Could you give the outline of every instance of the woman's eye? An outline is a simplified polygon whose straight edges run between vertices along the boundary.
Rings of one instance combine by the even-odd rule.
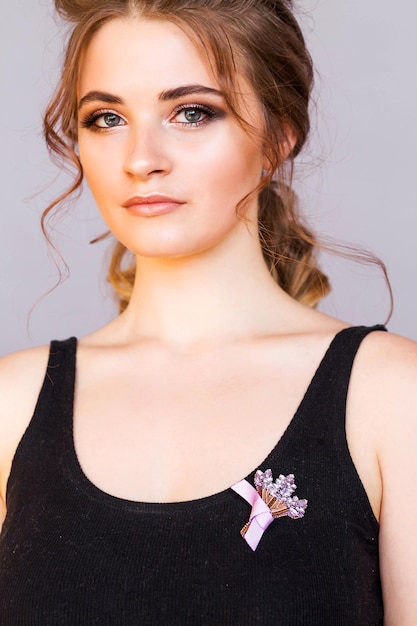
[[[209,107],[200,105],[184,105],[175,110],[173,118],[174,122],[182,126],[195,127],[203,126],[211,120],[221,115]]]
[[[124,120],[118,115],[112,112],[102,112],[98,111],[87,115],[85,118],[80,120],[80,124],[82,128],[89,128],[97,131],[109,129],[119,126],[124,125]]]
[[[121,125],[122,121],[121,117],[113,113],[105,113],[96,118],[95,125],[101,128],[109,128]]]
[[[192,107],[194,108],[189,108],[182,111],[180,113],[178,116],[179,118],[183,117],[185,122],[192,123],[196,123],[201,122],[204,118],[204,113],[201,109]]]

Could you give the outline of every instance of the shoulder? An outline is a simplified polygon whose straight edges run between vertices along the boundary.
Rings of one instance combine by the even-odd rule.
[[[368,334],[364,342],[363,356],[369,359],[377,359],[380,363],[390,367],[393,363],[393,359],[395,359],[395,365],[402,363],[405,365],[415,366],[417,357],[417,342],[402,336],[389,332],[382,331],[377,330]]]
[[[17,352],[0,358],[0,495],[4,498],[7,479],[14,453],[21,438],[32,416],[45,374],[48,360],[49,346],[43,346]]]
[[[43,381],[47,365],[49,353],[49,346],[43,346],[20,351],[0,358],[0,430],[4,423],[23,410],[33,409],[38,394]]]
[[[21,398],[30,395],[33,391],[33,387],[39,387],[39,381],[42,381],[47,365],[49,353],[49,346],[40,346],[42,347],[33,348],[16,352],[0,358],[0,415],[4,412],[6,401],[14,401],[19,402]]]
[[[406,398],[412,403],[417,401],[417,343],[409,339],[387,332],[380,332],[376,331],[369,334],[363,342],[355,360],[352,377],[354,385],[360,389],[362,400],[372,399],[373,405],[381,411],[381,416],[388,413],[395,406],[396,410],[407,409]]]

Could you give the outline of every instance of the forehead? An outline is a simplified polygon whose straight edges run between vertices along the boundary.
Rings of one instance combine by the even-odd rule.
[[[148,20],[141,18],[118,18],[107,23],[94,35],[85,52],[80,66],[79,79],[79,92],[93,88],[104,88],[123,91],[136,85],[158,90],[179,84],[198,83],[216,88],[218,84],[211,70],[207,59],[204,59],[202,53],[184,32],[176,25],[167,21]]]

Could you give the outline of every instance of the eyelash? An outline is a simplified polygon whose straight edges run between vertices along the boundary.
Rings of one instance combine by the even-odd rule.
[[[223,117],[223,112],[209,106],[200,104],[184,104],[177,107],[173,112],[170,119],[174,118],[182,112],[190,110],[198,111],[203,113],[205,117],[203,120],[192,122],[176,122],[181,126],[189,128],[196,128],[201,127],[213,120]],[[90,129],[96,132],[105,132],[121,125],[120,123],[114,126],[102,127],[97,125],[97,121],[106,114],[113,115],[123,121],[123,118],[111,110],[106,110],[102,109],[86,115],[85,117],[80,120],[80,127]]]
[[[98,120],[102,117],[106,115],[113,115],[118,118],[122,120],[123,118],[110,110],[99,110],[88,114],[80,120],[80,127],[90,129],[96,132],[106,131],[116,127],[120,125],[112,127],[101,127],[96,124]]]
[[[194,128],[203,126],[213,120],[221,118],[223,115],[221,111],[206,105],[198,104],[184,104],[179,106],[173,111],[174,117],[183,112],[188,110],[192,110],[201,112],[205,115],[205,119],[195,122],[176,122],[183,126]]]

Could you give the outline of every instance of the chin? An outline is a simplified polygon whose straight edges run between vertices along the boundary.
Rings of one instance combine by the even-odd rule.
[[[161,228],[158,233],[141,233],[136,237],[128,237],[120,238],[116,236],[121,243],[136,256],[151,259],[183,259],[195,256],[215,247],[220,243],[216,238],[211,239],[206,237],[202,240],[197,237],[193,238],[191,233],[164,233]]]

